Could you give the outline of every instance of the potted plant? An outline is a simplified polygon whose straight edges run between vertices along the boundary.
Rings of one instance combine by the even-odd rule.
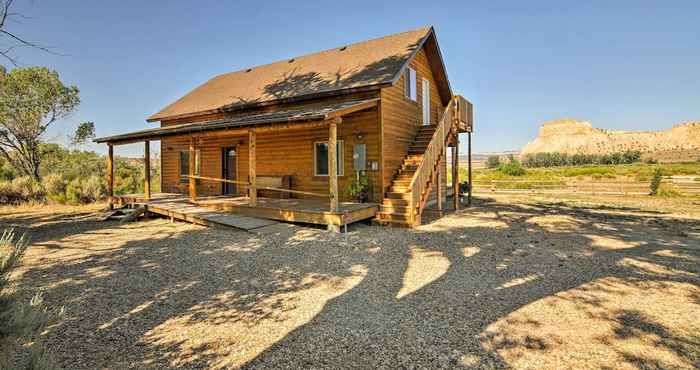
[[[368,194],[368,190],[369,180],[367,176],[358,174],[357,179],[348,185],[347,191],[351,198],[357,202],[363,203],[367,200]]]

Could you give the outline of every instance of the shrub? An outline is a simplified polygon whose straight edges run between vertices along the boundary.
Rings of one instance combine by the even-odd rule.
[[[9,277],[13,269],[22,257],[28,245],[27,237],[23,236],[16,238],[13,230],[5,230],[0,237],[0,369],[9,368],[10,358],[25,357],[24,363],[18,364],[13,368],[32,369],[52,369],[56,368],[44,348],[41,342],[40,334],[55,316],[47,311],[40,294],[36,294],[28,304],[24,303],[18,295],[9,288]],[[29,356],[18,356],[12,352],[24,350],[30,342],[31,344]],[[58,314],[62,314],[62,309]]]
[[[523,176],[526,172],[521,163],[515,158],[511,157],[508,163],[503,164],[499,167],[499,171],[505,175],[514,176]]]
[[[658,195],[660,184],[661,186],[662,176],[662,172],[659,168],[655,168],[653,174],[650,184],[650,195],[654,196]]]
[[[487,160],[486,165],[487,168],[492,169],[499,168],[501,164],[500,159],[500,157],[496,155],[490,155],[492,156],[488,156]]]
[[[585,154],[579,153],[572,155],[566,153],[552,152],[531,153],[524,156],[523,161],[523,165],[528,168],[539,167],[584,166],[582,165],[601,164],[611,165],[618,164],[630,164],[639,161],[641,157],[641,151],[628,150],[623,152],[616,152],[602,155],[590,154]]]
[[[66,195],[65,193],[67,185],[66,181],[62,175],[57,173],[52,173],[45,176],[42,180],[42,184],[46,193],[47,198],[52,201],[62,203],[66,201]]]
[[[65,191],[65,198],[67,202],[74,204],[90,203],[102,199],[106,193],[101,179],[97,175],[93,175],[85,179],[75,179],[68,184]]]
[[[45,193],[41,184],[29,177],[17,177],[11,181],[0,182],[0,204],[16,204],[33,201],[44,201]]]

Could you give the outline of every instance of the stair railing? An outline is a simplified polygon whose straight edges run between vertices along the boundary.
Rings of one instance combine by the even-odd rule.
[[[428,188],[437,164],[436,162],[440,160],[446,144],[447,138],[454,126],[454,110],[455,104],[454,99],[450,99],[442,117],[437,125],[436,129],[412,178],[409,186],[411,196],[409,204],[410,214],[410,221],[412,225],[420,224],[421,211],[428,198],[428,194],[424,194]]]

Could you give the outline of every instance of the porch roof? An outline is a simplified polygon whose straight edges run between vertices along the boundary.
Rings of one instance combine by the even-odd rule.
[[[116,144],[158,139],[165,137],[186,134],[262,125],[272,125],[282,123],[299,123],[307,121],[321,121],[331,119],[376,106],[379,99],[371,99],[329,104],[320,106],[308,107],[273,112],[257,113],[229,118],[173,125],[110,136],[97,138],[93,141],[100,143],[111,143]]]

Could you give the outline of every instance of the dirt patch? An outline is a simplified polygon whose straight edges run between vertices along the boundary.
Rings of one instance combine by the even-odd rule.
[[[359,226],[345,236],[307,228],[263,236],[229,230],[213,229],[156,219],[130,224],[91,221],[78,217],[98,208],[77,208],[6,210],[0,214],[0,227],[14,225],[30,233],[33,243],[15,279],[23,288],[44,290],[47,304],[66,307],[66,316],[46,333],[46,343],[64,369],[115,368],[396,368],[695,368],[699,363],[700,276],[700,220],[626,205],[618,207],[537,199],[478,199],[475,206],[414,230]]]

